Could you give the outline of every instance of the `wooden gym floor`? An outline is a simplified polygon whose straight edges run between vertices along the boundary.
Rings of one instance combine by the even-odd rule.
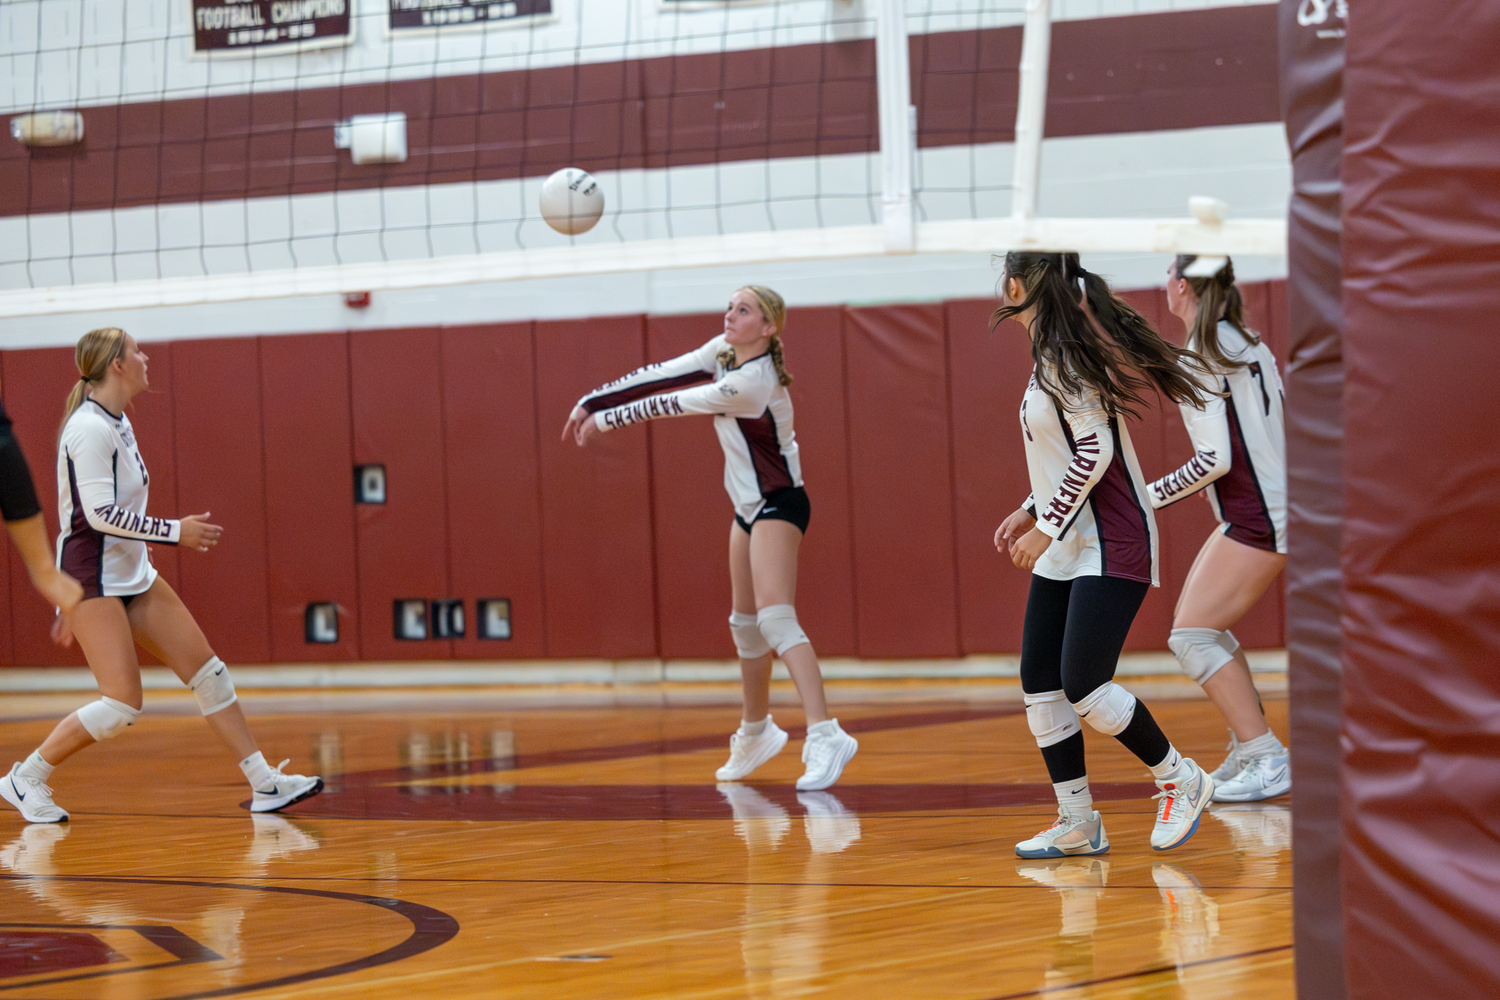
[[[248,695],[243,699],[268,759],[328,778],[327,792],[278,816],[250,817],[240,773],[183,696],[148,695],[147,715],[127,735],[77,756],[54,776],[56,799],[74,815],[67,826],[26,826],[8,807],[0,816],[0,997],[17,998],[351,997],[764,998],[828,996],[851,1000],[1293,997],[1289,801],[1214,808],[1185,847],[1157,855],[1147,843],[1155,805],[1148,773],[1111,740],[1088,733],[1091,776],[1113,849],[1104,857],[1022,862],[1012,846],[1048,824],[1056,808],[1016,694],[955,686],[946,699],[893,686],[867,699],[830,686],[830,699],[862,747],[840,783],[825,793],[797,794],[801,729],[781,755],[742,785],[714,786],[738,712],[731,696],[624,705],[573,697],[519,699],[499,691]],[[2,765],[34,748],[56,719],[87,696],[0,696]],[[1205,700],[1151,700],[1152,711],[1180,748],[1213,768],[1222,758],[1225,730]],[[1286,734],[1286,702],[1270,696],[1266,707],[1278,734]],[[801,712],[780,704],[777,718],[790,730]]]

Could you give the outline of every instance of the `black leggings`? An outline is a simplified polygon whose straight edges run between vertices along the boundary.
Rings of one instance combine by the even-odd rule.
[[[1061,582],[1033,574],[1025,615],[1020,668],[1023,691],[1030,694],[1062,690],[1069,702],[1075,703],[1112,680],[1126,637],[1149,587],[1148,583],[1109,577],[1088,576]],[[1115,737],[1150,767],[1165,760],[1172,746],[1143,703],[1137,700],[1131,722]],[[1086,774],[1082,732],[1042,750],[1053,783],[1078,779]]]

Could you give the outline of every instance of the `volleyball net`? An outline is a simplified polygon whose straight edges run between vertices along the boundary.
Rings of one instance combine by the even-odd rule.
[[[15,0],[0,7],[12,134],[0,161],[0,317],[782,261],[1036,249],[1118,253],[1285,254],[1282,215],[1238,219],[1210,197],[1188,212],[1188,188],[1102,213],[1070,213],[1070,199],[1040,197],[1054,5],[1050,0],[259,0],[191,0],[145,5],[119,0]],[[565,166],[591,171],[605,197],[604,217],[590,231],[568,237],[549,228],[538,207],[542,182]],[[1130,0],[1117,13],[1151,13],[1177,4]]]

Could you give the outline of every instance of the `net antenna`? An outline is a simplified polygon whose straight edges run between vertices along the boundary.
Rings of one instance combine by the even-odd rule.
[[[196,212],[196,234],[197,244],[165,247],[160,224],[150,233],[159,259],[174,262],[155,276],[106,281],[72,278],[74,262],[88,256],[72,240],[76,211],[18,219],[28,234],[52,227],[65,251],[34,273],[30,235],[18,257],[0,260],[5,274],[24,276],[0,287],[0,318],[450,286],[532,279],[906,254],[991,254],[1008,250],[1283,256],[1287,245],[1284,219],[1229,219],[1229,206],[1199,198],[1184,218],[1048,217],[1039,208],[1051,25],[1051,0],[1025,0],[1011,184],[1004,183],[1003,155],[980,143],[918,147],[907,21],[965,17],[976,31],[1023,12],[1012,0],[974,0],[959,16],[921,0],[876,0],[824,25],[801,22],[778,5],[692,4],[662,15],[663,0],[573,0],[567,7],[581,18],[655,18],[654,25],[686,25],[669,43],[702,46],[717,37],[720,54],[817,38],[875,38],[879,153],[849,152],[819,153],[756,165],[725,158],[705,166],[633,166],[621,150],[618,169],[591,167],[606,193],[605,218],[587,238],[556,237],[541,221],[536,200],[544,175],[497,180],[425,182],[425,186],[332,193],[334,230],[301,235],[301,219],[320,219],[296,193],[244,199],[245,216],[267,221],[274,213],[254,209],[262,204],[290,218],[281,257],[252,259],[249,233],[242,256],[204,234],[211,205],[156,207],[160,217]],[[572,55],[578,66],[597,58],[581,30],[552,19],[512,30],[505,68],[529,68],[532,52],[558,53],[559,29],[576,35]],[[336,207],[341,199],[378,198],[375,228],[344,232]],[[815,192],[772,190],[786,163],[817,172]],[[384,205],[401,203],[411,219],[414,199],[426,200],[415,226],[387,221]],[[337,73],[369,70],[351,62],[372,52],[319,57]],[[451,36],[432,35],[430,65],[438,66]],[[967,183],[943,188],[939,173],[951,178],[966,157]],[[112,227],[138,208],[96,212]],[[491,35],[483,38],[477,70],[490,69]],[[120,259],[107,244],[91,253],[96,263]],[[627,30],[624,43],[607,42],[629,56],[638,43]],[[389,54],[375,57],[397,65],[395,29]],[[174,52],[181,39],[167,33],[162,50]],[[87,41],[81,34],[76,55],[81,66]],[[336,250],[318,256],[319,239]]]

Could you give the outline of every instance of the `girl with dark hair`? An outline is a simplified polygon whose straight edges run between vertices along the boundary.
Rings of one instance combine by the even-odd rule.
[[[1230,728],[1229,754],[1214,774],[1216,802],[1258,801],[1287,793],[1291,787],[1288,752],[1269,727],[1251,678],[1247,658],[1229,629],[1259,600],[1286,563],[1286,467],[1282,391],[1274,354],[1244,322],[1242,302],[1229,258],[1181,255],[1169,267],[1167,291],[1169,309],[1188,327],[1187,347],[1211,362],[1214,372],[1204,383],[1217,392],[1204,408],[1181,407],[1195,454],[1182,467],[1150,485],[1152,506],[1159,509],[1200,491],[1207,497],[1220,524],[1200,549],[1179,597],[1169,643],[1187,675],[1199,683],[1224,716]]]
[[[1035,366],[1019,413],[1033,495],[996,530],[995,545],[1032,574],[1022,638],[1021,676],[1028,723],[1040,747],[1060,806],[1057,822],[1014,848],[1022,858],[1101,854],[1110,846],[1089,791],[1081,720],[1118,740],[1149,768],[1162,792],[1150,844],[1158,851],[1176,847],[1193,835],[1213,791],[1213,778],[1174,748],[1144,704],[1112,680],[1127,634],[1149,587],[1157,585],[1157,540],[1151,505],[1124,420],[1155,390],[1181,404],[1201,407],[1208,396],[1191,373],[1208,371],[1207,361],[1164,341],[1135,310],[1114,295],[1101,278],[1083,269],[1075,253],[1007,253],[998,308],[991,325],[1015,317],[1029,333]]]
[[[273,812],[320,792],[322,779],[286,773],[268,764],[250,731],[225,665],[215,654],[188,609],[151,564],[147,542],[181,546],[205,552],[217,544],[223,529],[207,522],[208,513],[169,520],[147,515],[149,477],[125,408],[134,397],[148,387],[147,356],[125,331],[111,327],[88,332],[78,343],[75,357],[80,376],[68,396],[58,448],[59,514],[63,531],[58,544],[58,564],[82,586],[82,601],[71,611],[71,628],[98,683],[101,697],[65,717],[31,755],[0,778],[0,796],[32,823],[67,822],[69,814],[54,802],[48,782],[55,767],[82,749],[120,734],[140,717],[143,695],[136,644],[147,649],[189,686],[210,726],[234,753],[251,788],[251,812]]]
[[[802,700],[808,728],[802,756],[807,769],[795,785],[806,793],[833,785],[859,746],[827,713],[819,664],[809,639],[798,624],[795,607],[798,551],[811,515],[793,429],[793,413],[781,343],[786,314],[782,296],[763,286],[745,286],[734,293],[725,312],[723,332],[696,350],[666,362],[649,365],[585,395],[571,413],[562,433],[582,446],[598,434],[650,419],[697,414],[712,415],[725,458],[725,485],[736,508],[728,544],[733,607],[729,627],[740,658],[744,699],[741,726],[731,737],[730,760],[715,773],[720,782],[738,782],[777,754],[789,739],[768,714],[772,653],[782,658]]]

